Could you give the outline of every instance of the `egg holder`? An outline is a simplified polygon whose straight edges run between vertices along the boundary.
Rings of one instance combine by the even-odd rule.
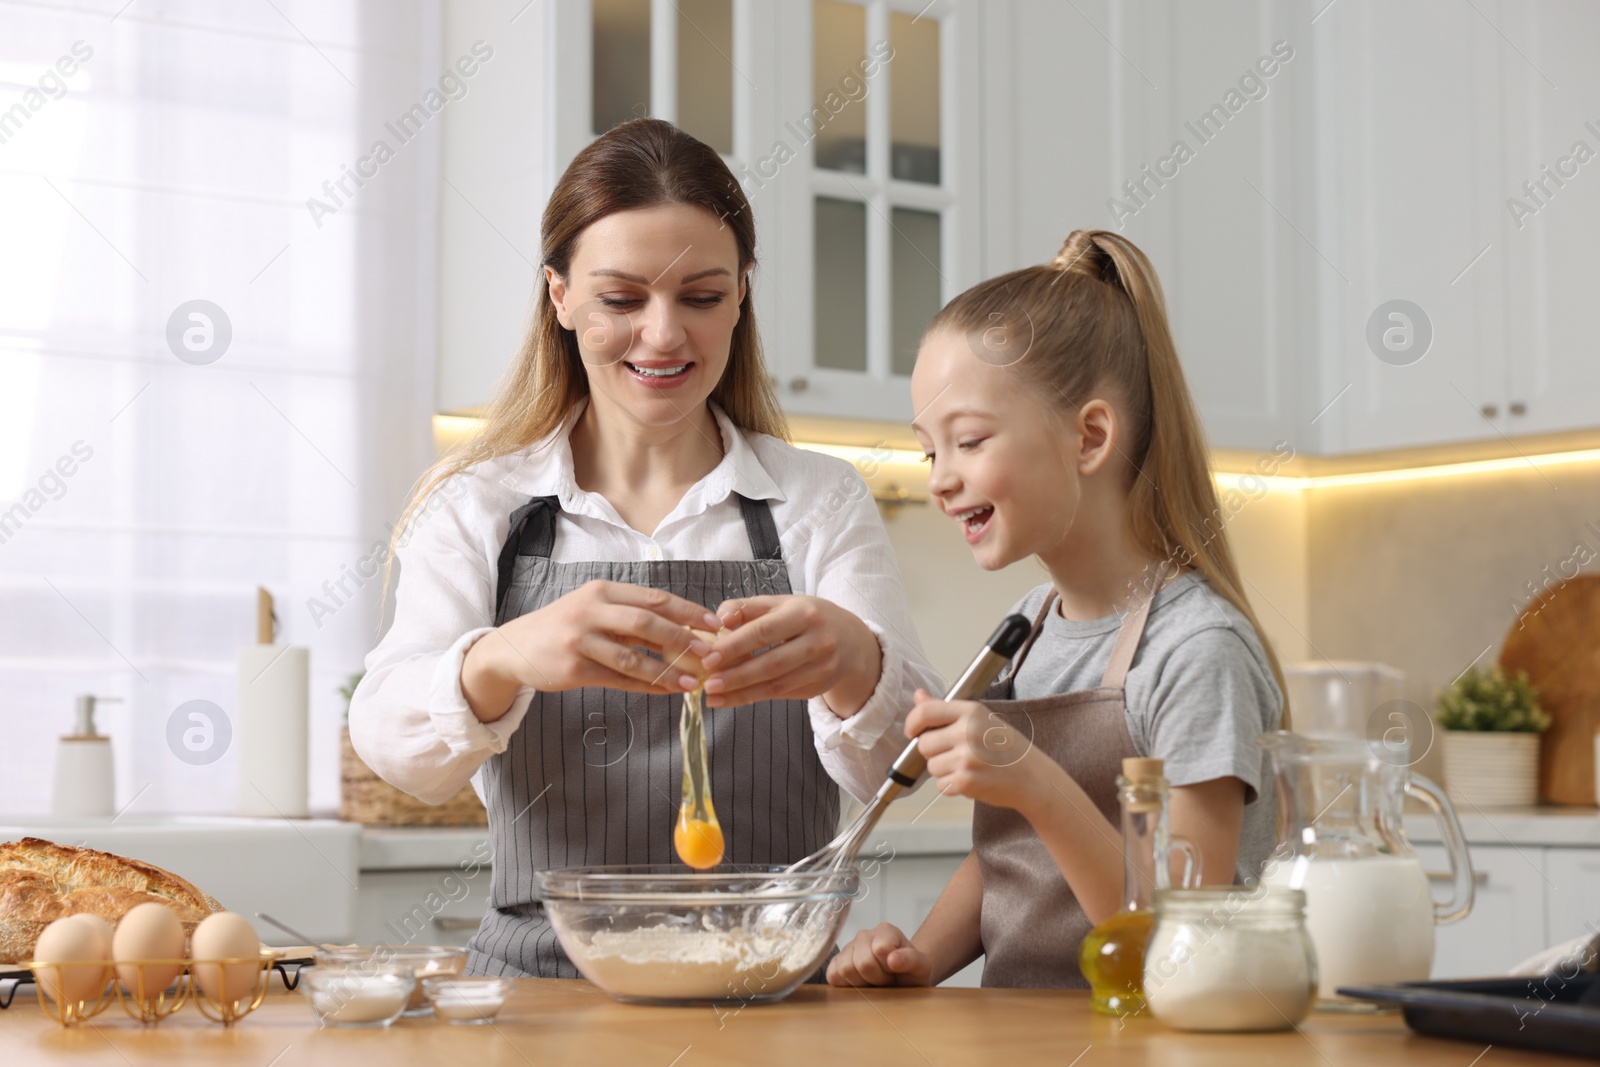
[[[228,1027],[242,1019],[262,1004],[270,984],[270,977],[281,953],[264,948],[256,958],[242,957],[207,959],[140,959],[117,961],[26,962],[20,965],[34,973],[34,988],[43,1012],[66,1028],[101,1014],[115,999],[129,1017],[146,1024],[157,1023],[179,1010],[187,1002],[192,1001],[201,1014]],[[47,994],[38,973],[55,968],[55,987],[58,991],[65,987],[66,968],[97,967],[112,973],[106,984],[94,1000],[58,1001]],[[145,966],[180,966],[184,969],[174,981],[178,988],[169,995],[170,984],[151,997],[145,989]],[[236,998],[229,996],[229,965],[254,964],[259,968],[249,991]],[[198,965],[216,965],[222,998],[214,997],[199,988],[191,969]],[[118,967],[137,967],[138,990],[129,992],[115,972]]]

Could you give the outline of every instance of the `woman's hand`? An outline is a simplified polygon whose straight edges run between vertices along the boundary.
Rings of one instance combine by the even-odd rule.
[[[862,708],[877,686],[882,669],[882,651],[875,634],[856,615],[823,598],[801,595],[775,595],[725,601],[717,610],[726,628],[702,663],[710,674],[705,687],[711,707],[741,706],[765,700],[808,699],[821,695],[839,718],[847,718]]]
[[[540,609],[508,621],[473,644],[463,664],[462,683],[470,705],[481,721],[494,721],[509,707],[510,697],[497,709],[501,695],[525,685],[546,692],[594,686],[654,694],[678,693],[698,687],[700,680],[684,668],[686,657],[703,656],[711,646],[690,634],[690,626],[715,630],[721,622],[702,606],[657,589],[609,581],[591,581]],[[640,647],[661,653],[662,661],[643,654]]]
[[[826,976],[829,985],[850,987],[873,986],[931,986],[932,962],[929,956],[911,942],[902,931],[887,922],[869,930],[860,931],[828,964]]]
[[[1049,761],[1034,749],[1026,721],[1020,728],[982,703],[974,701],[944,701],[921,689],[915,693],[916,705],[906,721],[906,736],[916,738],[929,772],[942,793],[962,795],[987,804],[1020,810],[1026,813],[1036,809],[1043,791],[1049,789],[1040,760]]]

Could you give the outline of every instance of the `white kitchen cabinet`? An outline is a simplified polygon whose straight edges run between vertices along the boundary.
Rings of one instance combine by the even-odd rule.
[[[1349,387],[1322,427],[1321,451],[1347,452],[1593,427],[1600,419],[1600,363],[1594,358],[1588,307],[1600,269],[1600,249],[1589,237],[1600,223],[1600,163],[1579,164],[1573,157],[1579,140],[1591,157],[1600,151],[1600,124],[1591,130],[1582,102],[1600,88],[1600,78],[1581,47],[1600,32],[1600,8],[1583,4],[1463,6],[1444,0],[1415,3],[1351,5],[1325,20],[1318,35],[1317,145],[1322,249],[1344,277],[1322,287],[1318,311],[1329,346],[1322,353],[1340,372],[1322,383],[1328,398]],[[1378,355],[1368,334],[1375,311],[1397,298],[1415,303],[1423,315],[1386,319],[1402,349],[1409,328],[1412,348]],[[1431,327],[1431,342],[1424,353],[1417,339]]]
[[[1436,927],[1435,959],[1432,977],[1437,979],[1478,977],[1501,974],[1546,946],[1546,909],[1543,849],[1527,846],[1469,846],[1477,880],[1474,908],[1469,916],[1459,922]],[[1424,843],[1416,848],[1433,881],[1436,899],[1449,892],[1447,854],[1442,846]]]
[[[1304,429],[1316,413],[1316,363],[1305,356],[1314,344],[1303,309],[1312,305],[1327,268],[1302,235],[1315,227],[1316,200],[1302,158],[1311,136],[1301,119],[1311,100],[1315,66],[1296,11],[1262,0],[1196,5],[1167,0],[1138,4],[1014,0],[985,5],[985,47],[992,57],[985,77],[985,238],[987,275],[1050,260],[1072,230],[1099,228],[1121,232],[1148,254],[1160,278],[1177,349],[1208,438],[1214,446],[1265,452],[1281,440],[1311,452]]]
[[[417,870],[362,870],[358,884],[355,937],[359,944],[416,945],[464,945],[478,928],[486,909],[490,872],[486,866],[475,878],[467,878],[456,868]]]
[[[1573,849],[1551,848],[1545,850],[1545,872],[1548,883],[1547,944],[1552,946],[1583,935],[1595,936],[1600,930],[1600,849]]]
[[[671,120],[718,148],[743,186],[758,220],[759,266],[753,284],[766,354],[785,407],[794,413],[909,421],[909,371],[921,330],[941,304],[983,276],[979,187],[982,176],[980,6],[970,0],[820,0],[771,5],[751,0],[569,0],[549,7],[550,31],[556,43],[551,83],[555,172],[598,133],[631,116],[651,115]]]
[[[1504,427],[1504,259],[1492,247],[1503,242],[1501,152],[1503,44],[1481,13],[1446,0],[1407,4],[1357,4],[1321,20],[1313,37],[1317,51],[1315,124],[1320,223],[1309,236],[1329,262],[1314,308],[1323,328],[1324,393],[1333,406],[1320,422],[1322,451],[1349,452],[1496,436]],[[1417,306],[1422,314],[1385,306],[1400,299]]]
[[[966,854],[953,855],[898,855],[884,866],[883,921],[891,923],[910,935],[921,925],[951,877],[966,858]],[[941,984],[950,987],[975,987],[980,984],[983,964],[981,957]]]
[[[1600,7],[1580,0],[1554,0],[1538,4],[1500,4],[1493,17],[1523,55],[1502,46],[1502,81],[1505,97],[1501,219],[1505,280],[1505,429],[1510,435],[1594,427],[1600,421],[1600,358],[1596,358],[1592,308],[1600,261],[1600,113],[1592,105],[1600,96],[1600,69],[1593,61],[1591,44],[1600,34]]]

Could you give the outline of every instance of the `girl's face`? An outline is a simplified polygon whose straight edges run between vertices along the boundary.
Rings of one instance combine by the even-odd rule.
[[[1048,555],[1064,541],[1075,517],[1080,491],[1078,467],[1069,460],[1079,444],[1070,420],[1059,418],[1014,366],[998,366],[978,358],[967,336],[938,330],[923,340],[912,378],[912,397],[917,416],[912,426],[931,463],[929,486],[932,497],[963,533],[980,567],[996,571],[1030,555]]]
[[[681,204],[667,204],[613,213],[589,225],[577,239],[566,279],[547,266],[545,280],[561,326],[575,331],[594,403],[624,411],[646,426],[666,426],[700,412],[728,365],[732,335],[747,287],[733,231],[704,208]]]

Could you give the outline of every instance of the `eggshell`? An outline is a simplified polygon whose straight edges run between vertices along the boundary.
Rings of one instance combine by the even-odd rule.
[[[679,673],[686,673],[703,680],[707,677],[708,673],[698,658],[691,653],[685,652],[682,657],[675,661],[675,665]],[[692,636],[710,645],[714,645],[718,634],[696,628],[691,628]]]
[[[117,925],[112,942],[112,957],[117,962],[116,972],[125,989],[137,996],[141,991],[139,971],[143,971],[143,996],[152,1000],[169,986],[183,969],[183,963],[136,965],[130,961],[162,959],[183,960],[185,936],[181,922],[170,908],[161,903],[147,902],[130,910]]]
[[[112,925],[97,915],[90,913],[79,913],[68,917],[93,930],[98,941],[103,947],[103,952],[100,958],[111,960],[111,956],[114,933]]]
[[[35,961],[46,964],[79,964],[96,961],[109,961],[109,941],[95,924],[104,927],[104,922],[92,916],[76,915],[52,921],[40,934],[34,952]],[[41,990],[54,1001],[67,1003],[92,1002],[99,998],[109,977],[109,968],[104,962],[97,966],[39,967],[34,974]]]
[[[218,912],[204,919],[195,929],[191,942],[191,956],[194,961],[240,958],[257,959],[260,952],[260,943],[255,930],[246,919],[232,912]],[[198,963],[191,964],[191,972],[201,992],[217,1003],[230,1003],[253,996],[260,969],[259,964],[243,963],[225,965]]]

